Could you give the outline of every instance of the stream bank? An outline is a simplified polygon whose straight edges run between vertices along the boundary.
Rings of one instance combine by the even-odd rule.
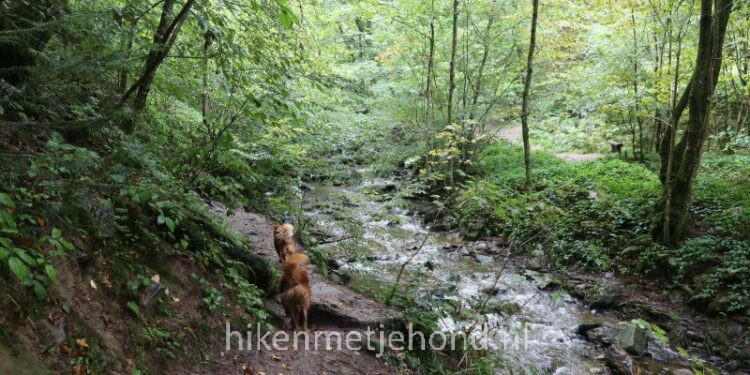
[[[399,293],[424,301],[424,305],[452,306],[450,311],[439,309],[438,327],[446,332],[488,325],[495,334],[488,338],[492,354],[502,359],[504,364],[496,373],[606,374],[611,373],[672,374],[692,374],[694,369],[741,374],[745,364],[712,356],[701,343],[705,338],[703,325],[693,324],[679,310],[672,315],[682,324],[680,337],[666,334],[659,326],[640,319],[642,311],[651,312],[645,319],[667,312],[654,306],[642,292],[639,306],[633,306],[632,292],[628,291],[627,282],[610,273],[595,276],[561,273],[548,270],[536,259],[511,254],[506,243],[498,239],[465,241],[458,232],[439,232],[431,230],[418,210],[410,209],[410,202],[398,197],[399,181],[391,178],[368,177],[368,170],[359,170],[362,177],[356,184],[330,185],[314,185],[304,194],[301,205],[305,221],[332,261],[330,279],[384,300],[398,277],[402,265],[406,264],[398,287]],[[519,340],[525,344],[520,348],[510,344]],[[626,310],[616,309],[623,304]]]

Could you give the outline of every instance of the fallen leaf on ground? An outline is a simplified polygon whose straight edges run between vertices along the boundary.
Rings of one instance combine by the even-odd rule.
[[[89,349],[89,346],[86,339],[84,338],[79,338],[75,340],[78,347],[85,350]]]
[[[90,285],[94,290],[98,289],[97,285],[93,279],[91,280],[90,281]]]

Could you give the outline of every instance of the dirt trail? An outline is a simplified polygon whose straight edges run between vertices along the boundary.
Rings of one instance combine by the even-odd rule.
[[[564,161],[572,163],[594,160],[604,157],[604,155],[600,153],[556,153],[555,155]],[[515,144],[521,143],[522,128],[520,125],[515,127],[503,128],[497,133],[497,137],[508,141]],[[537,149],[533,146],[532,144],[532,149]]]
[[[259,374],[263,372],[267,374],[339,374],[361,373],[365,368],[368,374],[398,374],[398,369],[377,358],[374,353],[365,349],[378,347],[377,340],[362,340],[361,351],[335,347],[329,350],[323,347],[321,338],[318,350],[280,350],[273,348],[269,350],[233,351],[225,353],[224,357],[216,363],[217,368],[211,370],[226,373],[233,373]],[[373,331],[390,320],[395,311],[379,303],[345,288],[330,282],[317,273],[311,272],[312,303],[310,321],[310,337],[314,336],[315,332],[327,332],[340,333],[343,338],[350,331],[364,332],[368,327]],[[255,252],[273,264],[278,264],[278,258],[273,246],[271,221],[260,215],[240,209],[228,216],[225,208],[218,204],[213,204],[212,211],[223,218],[231,228],[249,239]],[[283,310],[277,300],[267,301],[267,308],[276,316],[284,318]],[[291,337],[293,332],[285,330]],[[250,369],[243,371],[243,365]],[[311,346],[315,343],[311,339]]]

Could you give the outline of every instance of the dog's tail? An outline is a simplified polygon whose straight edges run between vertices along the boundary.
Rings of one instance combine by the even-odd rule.
[[[284,264],[285,269],[303,265],[308,264],[310,260],[308,256],[303,253],[292,253],[286,257]]]

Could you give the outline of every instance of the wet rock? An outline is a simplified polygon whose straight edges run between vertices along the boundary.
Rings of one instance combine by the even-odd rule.
[[[657,340],[649,340],[649,344],[647,346],[646,354],[650,356],[653,359],[660,362],[664,362],[679,356],[666,345],[662,343]]]
[[[607,365],[612,371],[613,374],[618,375],[634,375],[637,373],[633,359],[623,348],[618,345],[611,345],[608,349],[605,355],[605,361]]]
[[[602,327],[601,326],[601,324],[597,323],[583,323],[578,326],[576,330],[576,334],[584,336],[587,336],[587,333],[591,330]]]
[[[543,258],[541,257],[532,257],[527,260],[525,264],[525,268],[532,270],[541,270],[545,268],[545,262]]]
[[[623,348],[627,352],[636,356],[640,356],[645,353],[648,345],[648,335],[646,330],[636,324],[627,322],[622,322],[619,326],[619,332],[617,338],[618,345]]]
[[[388,194],[393,193],[397,191],[397,185],[395,184],[386,184],[379,189],[381,193]]]
[[[492,249],[490,243],[484,242],[476,242],[474,246],[475,251],[483,253],[490,253]]]
[[[602,283],[595,286],[589,290],[586,291],[584,298],[591,308],[595,308],[599,309],[604,308],[608,308],[618,304],[624,295],[622,287],[620,285],[612,283]]]
[[[610,331],[612,330],[604,327],[598,327],[588,331],[585,336],[589,341],[594,342],[606,347],[611,345],[615,342],[615,338]]]
[[[673,369],[671,370],[673,375],[694,375],[694,372],[690,369],[684,368],[680,368],[682,369]]]
[[[487,287],[489,288],[484,288],[482,291],[482,293],[486,295],[493,296],[497,295],[501,292],[499,288],[495,287]]]
[[[493,258],[489,256],[485,255],[475,255],[474,258],[478,263],[483,264],[488,264],[492,262],[493,260]]]
[[[334,268],[337,269],[343,267],[348,263],[349,263],[349,260],[345,258],[337,258],[339,259],[335,259],[331,262],[336,266],[332,268]]]
[[[334,271],[329,273],[329,279],[333,282],[340,285],[346,285],[351,281],[351,277],[349,274],[345,273],[341,273]]]

